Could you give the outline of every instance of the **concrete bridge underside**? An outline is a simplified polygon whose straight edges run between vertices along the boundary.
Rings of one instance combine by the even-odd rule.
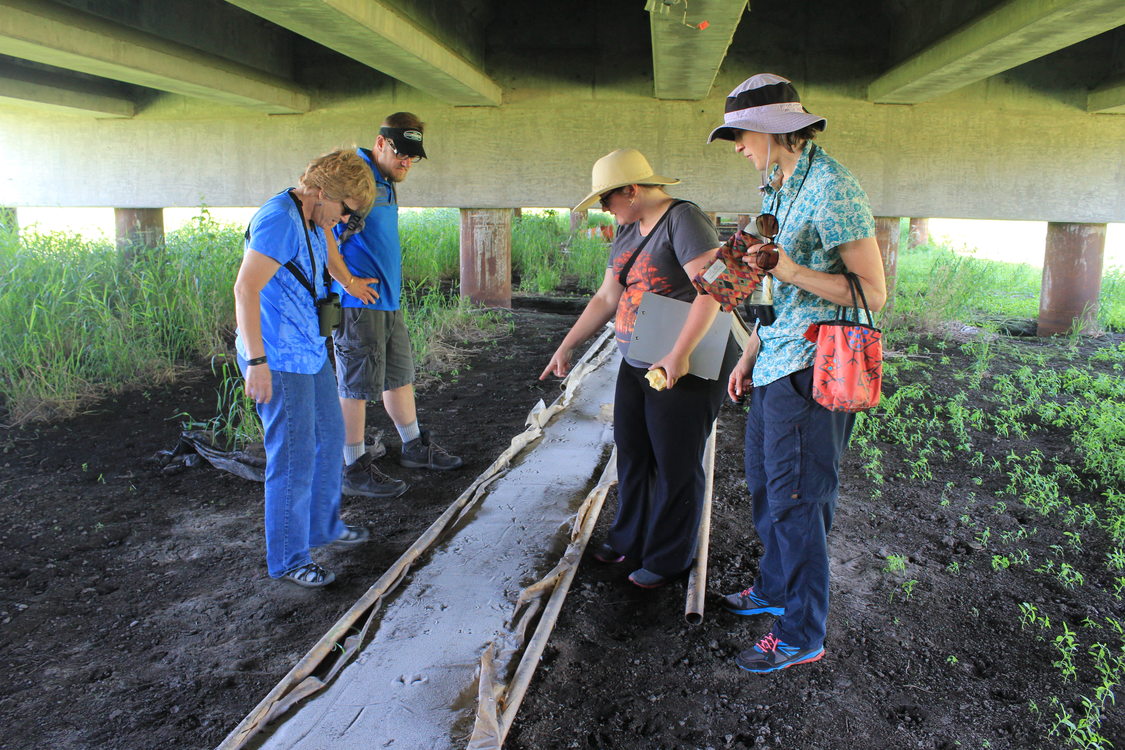
[[[401,192],[404,205],[495,208],[572,205],[587,191],[592,161],[616,147],[638,146],[660,171],[685,179],[676,192],[712,211],[755,212],[756,176],[724,143],[704,144],[730,89],[753,72],[773,71],[794,79],[808,108],[829,118],[821,144],[859,176],[878,215],[1100,222],[1125,220],[1125,17],[1120,0],[859,0],[847,4],[823,0],[664,0],[637,0],[507,3],[494,0],[69,0],[0,0],[0,205],[118,206],[256,205],[275,190],[294,181],[309,157],[340,144],[370,145],[382,115],[410,109],[426,120],[429,160],[416,169]]]

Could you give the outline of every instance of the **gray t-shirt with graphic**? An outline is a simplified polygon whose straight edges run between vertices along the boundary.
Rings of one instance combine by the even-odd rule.
[[[642,295],[647,291],[691,303],[698,294],[682,266],[719,246],[715,224],[694,204],[685,201],[671,207],[666,219],[650,233],[650,237],[628,273],[625,289],[619,301],[615,322],[617,340],[621,353],[631,365],[640,366],[645,364],[628,359],[628,349]],[[644,237],[640,234],[639,222],[621,226],[613,242],[609,265],[616,278]]]

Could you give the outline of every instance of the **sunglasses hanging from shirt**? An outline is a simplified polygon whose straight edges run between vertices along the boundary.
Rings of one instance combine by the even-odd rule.
[[[783,221],[779,223],[776,216],[778,195],[771,213],[760,214],[755,220],[755,232],[737,230],[719,249],[716,258],[692,280],[699,292],[709,294],[718,301],[722,310],[727,313],[748,299],[750,316],[759,320],[764,326],[773,323],[771,283],[767,273],[776,266],[779,258],[779,248],[776,242],[811,170],[817,147],[812,143],[808,166],[786,211]],[[754,260],[757,267],[749,266],[747,258]]]

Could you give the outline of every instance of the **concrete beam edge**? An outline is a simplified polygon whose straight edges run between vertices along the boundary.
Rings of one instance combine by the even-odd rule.
[[[887,71],[868,86],[868,100],[876,103],[913,104],[928,100],[1012,68],[1125,23],[1125,6],[1118,0],[1009,0],[942,38],[925,49]],[[1028,45],[1026,36],[1034,30],[1038,44]]]

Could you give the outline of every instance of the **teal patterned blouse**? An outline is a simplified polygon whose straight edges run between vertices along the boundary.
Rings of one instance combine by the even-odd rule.
[[[782,225],[777,242],[797,264],[816,270],[841,274],[845,269],[837,249],[842,243],[875,236],[875,224],[867,195],[850,172],[817,145],[810,165],[810,154],[813,144],[808,142],[793,173],[777,191],[768,186],[763,197],[763,212],[773,213]],[[753,384],[759,388],[794,372],[814,365],[815,346],[802,336],[811,323],[835,318],[837,305],[791,284],[772,279],[776,320],[773,324],[758,330],[762,345],[753,372]]]

